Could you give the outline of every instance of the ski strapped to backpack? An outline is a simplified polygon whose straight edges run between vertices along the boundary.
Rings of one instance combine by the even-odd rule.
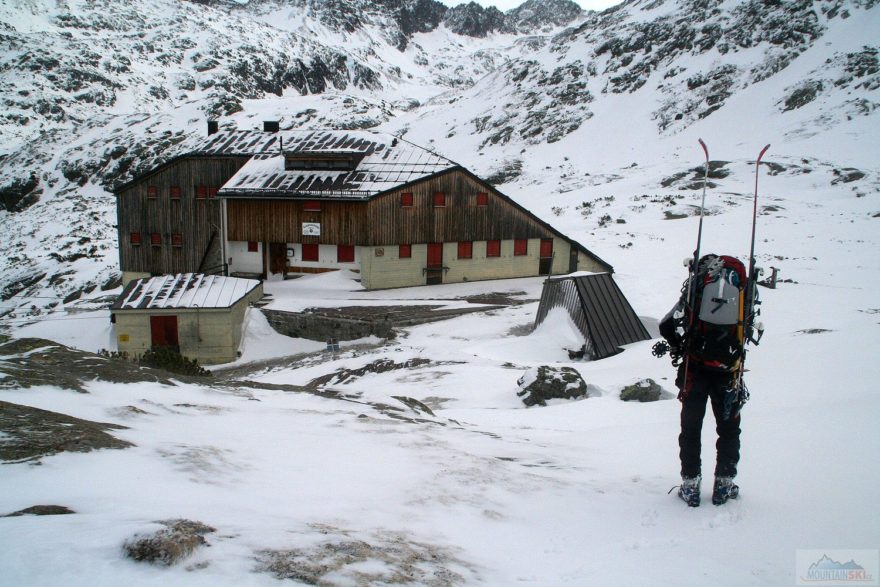
[[[704,142],[700,140],[706,159],[698,238],[694,258],[689,264],[688,280],[683,285],[681,299],[660,323],[660,332],[666,342],[658,342],[653,349],[654,355],[660,357],[669,352],[674,366],[678,367],[682,363],[680,400],[687,395],[688,374],[694,362],[702,370],[733,373],[732,385],[724,400],[724,418],[735,417],[749,396],[743,377],[747,343],[759,344],[763,328],[756,323],[759,302],[756,284],[759,271],[756,267],[754,253],[757,207],[757,176],[761,159],[770,146],[765,146],[756,161],[756,178],[752,225],[751,244],[748,272],[742,262],[734,257],[710,254],[700,257],[703,211],[709,162],[708,150]]]

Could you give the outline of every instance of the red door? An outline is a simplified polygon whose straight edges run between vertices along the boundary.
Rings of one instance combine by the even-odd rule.
[[[427,250],[426,277],[426,285],[442,284],[443,266],[443,243],[429,243]]]
[[[541,239],[539,254],[539,275],[548,275],[551,273],[553,258],[553,239]]]
[[[150,316],[151,336],[151,343],[153,347],[169,346],[179,348],[178,335],[177,316]]]

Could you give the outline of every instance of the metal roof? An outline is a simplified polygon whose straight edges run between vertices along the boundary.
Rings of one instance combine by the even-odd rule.
[[[181,309],[229,308],[259,286],[260,282],[256,280],[192,273],[165,275],[135,280],[127,285],[115,303],[111,306],[111,310],[156,309]]]
[[[609,273],[576,273],[568,275],[549,278],[545,283],[536,319],[536,325],[543,321],[550,309],[560,306],[565,307],[576,324],[585,336],[588,354],[592,359],[601,359],[618,353],[622,345],[650,339],[650,335]]]
[[[218,192],[218,196],[232,198],[239,197],[330,196],[337,198],[366,199],[386,191],[460,166],[452,161],[394,136],[364,131],[282,131],[266,137],[266,133],[255,131],[231,131],[226,138],[209,138],[196,151],[201,154],[244,154],[244,149],[252,149],[253,156]],[[285,155],[325,155],[329,156],[358,155],[354,169],[285,169]],[[262,141],[255,142],[244,132],[260,134]]]

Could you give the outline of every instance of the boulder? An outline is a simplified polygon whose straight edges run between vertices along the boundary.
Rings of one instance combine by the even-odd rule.
[[[662,399],[668,395],[659,384],[652,379],[648,378],[626,387],[621,392],[620,399],[624,401],[652,402]]]
[[[519,390],[517,394],[526,406],[538,405],[547,406],[546,401],[550,399],[573,399],[581,397],[588,397],[587,385],[578,371],[570,367],[559,367],[542,366],[527,370],[518,380]]]
[[[126,554],[131,558],[137,561],[143,561],[166,566],[170,566],[191,555],[198,547],[207,544],[203,534],[214,533],[215,529],[200,522],[182,519],[175,519],[158,522],[165,527],[147,536],[136,535],[124,543],[123,548]]]

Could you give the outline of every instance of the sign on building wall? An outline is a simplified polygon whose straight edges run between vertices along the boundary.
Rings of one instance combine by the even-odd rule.
[[[302,232],[303,236],[320,236],[321,232],[320,223],[304,222],[302,225]]]

